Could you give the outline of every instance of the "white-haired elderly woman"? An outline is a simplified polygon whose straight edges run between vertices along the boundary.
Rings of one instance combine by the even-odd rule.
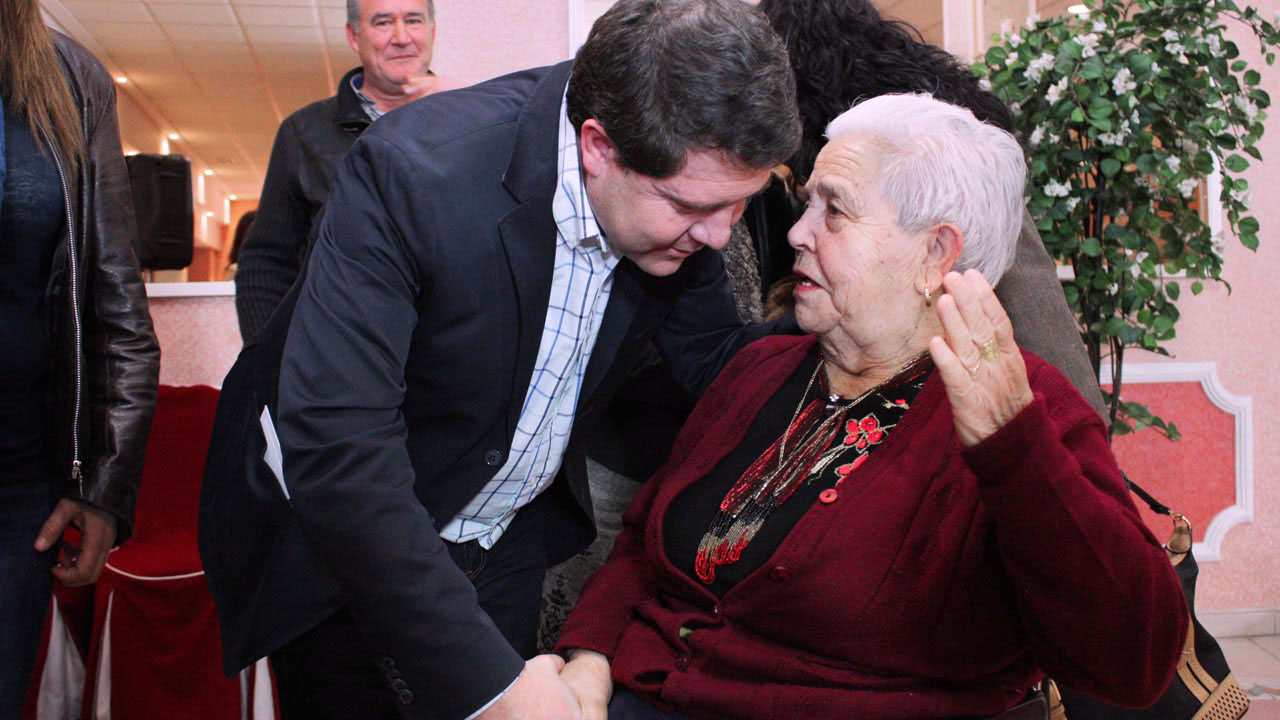
[[[961,109],[920,94],[868,99],[834,120],[808,185],[808,208],[788,238],[797,251],[796,317],[807,336],[765,338],[741,352],[701,398],[666,464],[632,503],[609,561],[590,579],[557,647],[570,660],[562,676],[577,690],[586,718],[665,718],[946,718],[1029,717],[1019,707],[1044,675],[1122,706],[1150,705],[1167,687],[1186,636],[1187,611],[1169,561],[1129,500],[1100,418],[1056,369],[1016,346],[1010,324],[991,287],[1011,262],[1022,210],[1025,164],[1016,139]]]

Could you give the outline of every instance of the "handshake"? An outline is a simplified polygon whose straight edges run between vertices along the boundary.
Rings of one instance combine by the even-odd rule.
[[[540,655],[527,661],[523,671],[512,686],[492,705],[478,716],[475,720],[605,720],[612,689],[609,661],[603,654],[587,650],[572,650],[568,664],[557,655]]]

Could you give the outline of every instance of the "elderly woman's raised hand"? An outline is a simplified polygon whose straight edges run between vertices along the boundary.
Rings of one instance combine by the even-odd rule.
[[[962,274],[949,272],[942,281],[946,292],[937,302],[937,310],[944,332],[944,338],[936,337],[930,342],[929,351],[945,385],[952,408],[957,433],[964,446],[974,446],[989,437],[1031,403],[1033,396],[1029,386],[1024,361],[1014,339],[1012,326],[1007,315],[983,275],[975,269]]]

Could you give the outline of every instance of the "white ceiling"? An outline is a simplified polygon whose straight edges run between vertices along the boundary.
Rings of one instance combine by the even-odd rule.
[[[305,104],[332,94],[337,80],[356,61],[344,36],[345,0],[41,0],[42,6],[70,34],[95,53],[114,74],[129,78],[119,89],[132,100],[165,132],[177,132],[181,139],[171,142],[172,151],[187,154],[213,170],[226,191],[245,197],[257,197],[276,128],[285,116]]]
[[[166,133],[175,131],[181,137],[170,146],[216,173],[209,181],[221,185],[225,193],[257,198],[276,130],[285,116],[311,101],[331,95],[340,76],[357,62],[344,35],[345,0],[41,0],[41,5],[54,21],[101,59],[111,72],[129,79],[118,88]],[[933,43],[942,43],[942,0],[880,0],[876,3],[889,16],[909,20]],[[584,20],[590,23],[612,0],[583,0]],[[565,3],[569,0],[525,1],[521,10],[530,11],[530,5]]]

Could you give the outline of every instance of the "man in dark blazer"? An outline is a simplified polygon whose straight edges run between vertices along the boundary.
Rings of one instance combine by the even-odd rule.
[[[272,540],[250,550],[256,571],[233,577],[206,561],[222,624],[226,667],[234,670],[270,653],[285,718],[573,718],[577,700],[558,676],[559,658],[532,656],[544,569],[584,548],[594,534],[581,436],[597,419],[641,348],[654,341],[686,387],[698,394],[740,346],[793,325],[741,326],[719,254],[748,197],[765,187],[770,168],[793,154],[800,140],[793,79],[782,44],[755,10],[740,0],[622,0],[597,23],[574,63],[530,70],[416,102],[387,114],[356,142],[339,169],[297,300],[279,368],[277,434],[284,459],[278,497],[255,496],[229,514],[239,526],[202,527],[202,552],[208,559],[269,514]]]

